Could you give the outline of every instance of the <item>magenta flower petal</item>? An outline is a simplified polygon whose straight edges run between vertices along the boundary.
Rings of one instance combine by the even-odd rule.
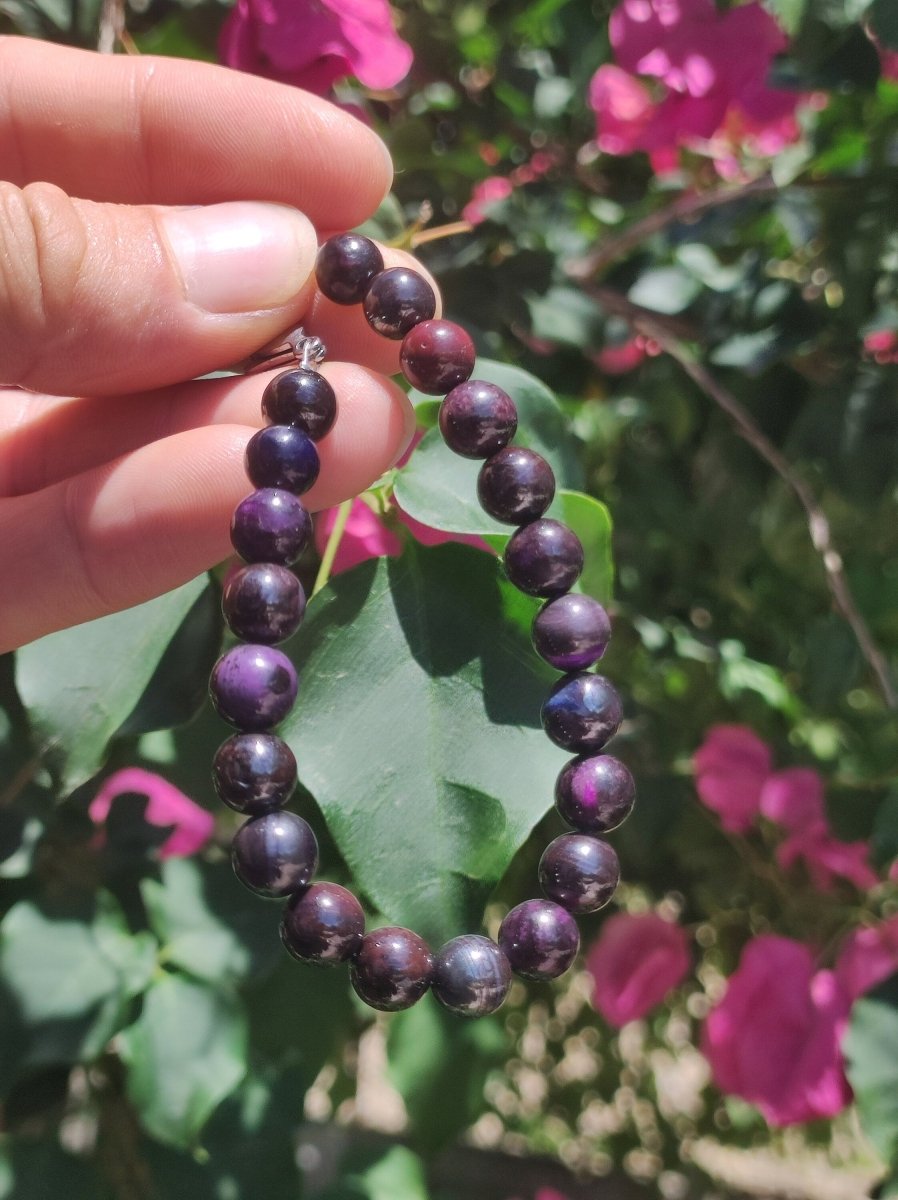
[[[400,555],[402,547],[399,537],[385,526],[383,522],[362,499],[355,499],[352,505],[349,517],[332,568],[332,574],[336,575],[372,558]],[[321,511],[316,517],[314,538],[319,554],[323,553],[336,520],[337,508]]]
[[[825,811],[822,779],[815,770],[806,768],[791,768],[771,774],[763,784],[760,799],[760,811],[765,817],[789,830],[805,829],[825,822]]]
[[[174,827],[171,834],[159,849],[159,858],[185,857],[195,854],[208,842],[214,831],[215,821],[211,813],[198,805],[172,784],[154,773],[135,767],[118,771],[107,779],[89,806],[89,816],[97,824],[104,824],[114,799],[123,794],[135,793],[147,796],[148,802],[145,814],[147,823],[161,827]]]
[[[762,789],[771,769],[771,754],[766,744],[748,727],[735,725],[719,725],[711,728],[693,758],[698,795],[704,804],[720,816],[723,828],[729,832],[744,833],[753,825],[759,812]]]
[[[653,913],[634,915],[622,913],[611,917],[604,922],[598,939],[587,955],[586,966],[594,981],[593,1005],[608,1022],[617,1027],[644,1016],[664,1000],[670,991],[677,987],[690,969],[689,937],[682,928]]]

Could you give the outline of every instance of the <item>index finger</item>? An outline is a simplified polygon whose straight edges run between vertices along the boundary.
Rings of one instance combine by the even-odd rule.
[[[17,37],[0,37],[0,161],[4,178],[20,186],[37,181],[51,182],[79,198],[132,204],[193,205],[240,199],[277,201],[300,209],[318,226],[349,228],[371,215],[391,186],[392,168],[386,147],[366,125],[329,102],[298,89],[206,63],[148,56],[107,56]]]

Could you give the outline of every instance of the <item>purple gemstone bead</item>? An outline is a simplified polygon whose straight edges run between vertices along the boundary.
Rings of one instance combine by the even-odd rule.
[[[424,995],[430,985],[433,973],[433,957],[425,942],[416,934],[402,927],[386,927],[367,934],[350,969],[351,982],[359,997],[371,1007],[384,1011],[396,1011],[410,1007]]]
[[[457,1015],[475,1017],[487,1015],[497,1010],[505,1000],[511,983],[511,970],[507,958],[497,945],[488,938],[478,935],[463,935],[451,940],[442,947],[436,959],[432,986],[433,994],[441,1005]]]
[[[498,941],[515,974],[529,979],[544,980],[557,978],[570,968],[579,949],[579,933],[575,920],[565,909],[548,900],[533,899],[518,905],[509,912],[500,926]]]
[[[605,906],[611,899],[620,881],[620,868],[617,854],[608,843],[584,834],[565,834],[555,839],[546,849],[539,864],[539,878],[542,889],[546,896],[574,914],[583,914],[593,912]]]
[[[486,460],[480,471],[477,483],[478,498],[485,511],[499,521],[519,525],[540,518],[551,503],[555,492],[555,478],[551,467],[541,455],[524,447],[507,446]]]
[[[281,925],[281,936],[285,946],[292,956],[303,962],[324,965],[335,965],[352,957],[361,945],[364,933],[365,920],[363,911],[357,899],[345,888],[329,882],[319,882],[291,897],[286,906]]]
[[[296,785],[297,775],[296,760],[289,746],[281,739],[272,734],[256,733],[238,733],[227,739],[219,748],[213,760],[213,781],[219,798],[236,811],[255,816],[278,809],[288,801]]]
[[[486,458],[503,448],[514,437],[517,427],[517,411],[513,401],[501,388],[483,381],[470,380],[457,386],[446,396],[439,410],[439,426],[445,442],[453,452],[468,458]]]
[[[258,894],[272,898],[283,897],[306,887],[313,876],[318,864],[318,847],[313,831],[303,819],[291,812],[270,812],[249,820],[237,831],[232,844],[232,864],[235,872],[244,885]]]
[[[617,731],[623,719],[622,703],[616,690],[606,677],[586,672],[564,676],[552,689],[542,708],[541,716],[544,729],[551,740],[564,748],[579,752],[600,750]]]
[[[219,715],[237,728],[251,732],[265,731],[276,725],[287,715],[297,695],[298,681],[292,662],[283,652],[266,645],[237,645],[221,657],[213,668],[210,684],[212,702]]]
[[[544,597],[553,597],[568,591],[582,572],[584,558],[582,544],[570,528],[555,520],[543,518],[532,522],[519,529],[510,539],[504,554],[505,568],[510,581],[520,590],[529,594]]]
[[[581,832],[591,834],[602,834],[617,828],[631,814],[635,800],[635,785],[631,773],[621,761],[609,754],[573,759],[560,771],[555,788],[555,801],[557,810],[566,823]]]
[[[222,606],[224,614],[233,632],[243,640],[267,644],[277,643],[290,637],[301,624],[306,604],[304,592],[296,576],[288,568],[277,564],[259,563],[245,566],[236,571],[228,578],[223,591]]]
[[[312,531],[311,517],[297,497],[284,490],[265,488],[253,493],[240,502],[234,513],[231,526],[231,541],[237,553],[248,562],[272,562],[287,564],[294,562],[300,555],[310,539]]]
[[[326,435],[334,424],[337,413],[336,397],[333,388],[324,376],[311,369],[295,368],[281,373],[268,384],[262,396],[262,413],[271,424],[295,426],[304,431],[313,441],[318,441]]]
[[[416,324],[433,318],[436,308],[436,299],[430,284],[419,274],[403,267],[396,267],[381,272],[372,281],[364,298],[364,312],[369,323],[379,334],[392,339],[402,339]]]
[[[320,468],[318,452],[312,439],[301,429],[293,425],[272,425],[258,431],[247,444],[245,455],[245,469],[250,480],[256,488],[277,488],[300,494],[308,490],[317,480]]]
[[[472,340],[466,331],[454,323],[444,320],[427,320],[413,327],[405,336],[400,350],[400,363],[407,380],[420,391],[430,394],[444,394],[468,379],[473,369],[476,351]]]
[[[316,263],[316,274],[319,290],[329,299],[341,305],[350,305],[362,302],[371,280],[384,269],[382,254],[375,243],[363,235],[347,232],[332,237],[319,248]]]
[[[594,598],[568,593],[548,602],[535,617],[532,628],[533,643],[540,656],[552,666],[563,671],[582,670],[592,665],[603,656],[610,638],[611,626],[605,609]]]

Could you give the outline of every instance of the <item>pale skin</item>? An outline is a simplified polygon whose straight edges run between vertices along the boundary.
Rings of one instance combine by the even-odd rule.
[[[194,378],[240,361],[285,329],[301,323],[325,340],[329,357],[322,370],[337,391],[338,424],[319,445],[322,473],[305,500],[313,511],[364,491],[401,454],[413,431],[412,408],[390,376],[398,370],[398,346],[371,332],[360,309],[335,306],[316,291],[313,272],[316,245],[331,233],[357,225],[372,214],[391,185],[392,169],[386,148],[369,128],[332,105],[298,90],[204,63],[125,56],[105,57],[28,40],[0,37],[0,380],[0,552],[0,653],[46,634],[149,599],[197,575],[229,555],[229,514],[249,489],[242,462],[246,442],[261,422],[260,395],[272,373],[207,381]],[[251,213],[247,200],[289,206],[282,242],[271,232],[258,250],[245,246]],[[221,205],[212,232],[198,206]],[[384,249],[387,266],[411,261],[399,251]]]

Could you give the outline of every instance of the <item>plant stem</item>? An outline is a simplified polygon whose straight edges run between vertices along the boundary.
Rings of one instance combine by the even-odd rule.
[[[324,588],[329,580],[335,559],[346,527],[353,503],[353,499],[348,499],[339,506],[336,519],[327,541],[312,591],[313,597]]]

